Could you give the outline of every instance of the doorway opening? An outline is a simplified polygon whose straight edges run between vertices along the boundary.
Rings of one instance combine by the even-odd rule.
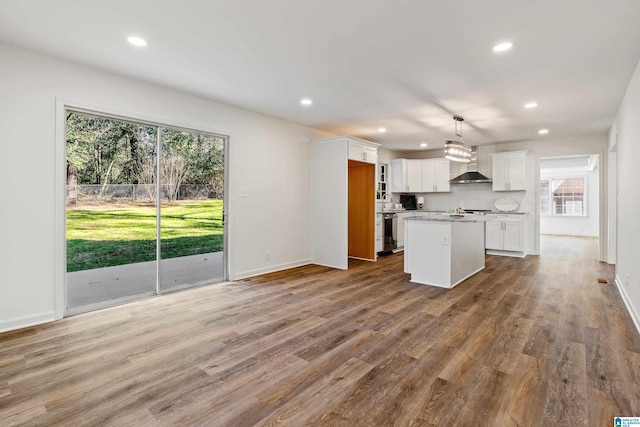
[[[67,316],[180,289],[227,280],[224,214],[225,198],[225,136],[68,109],[66,115],[66,308]]]
[[[580,155],[540,158],[540,172],[539,193],[541,254],[548,245],[544,243],[553,241],[552,236],[571,236],[594,240],[598,244],[600,224],[599,212],[600,186],[600,173],[599,154],[584,154]]]

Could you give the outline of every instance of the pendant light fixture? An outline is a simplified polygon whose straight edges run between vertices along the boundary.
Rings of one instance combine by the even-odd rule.
[[[459,141],[447,140],[445,143],[444,153],[446,158],[453,161],[465,163],[469,163],[471,159],[471,148],[462,141],[462,122],[465,120],[459,116],[454,116],[455,135],[459,137]]]

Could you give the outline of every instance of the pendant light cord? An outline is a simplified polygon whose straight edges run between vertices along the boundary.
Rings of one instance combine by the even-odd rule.
[[[459,137],[462,142],[462,123],[464,120],[463,118],[458,116],[454,116],[454,129],[455,135]]]

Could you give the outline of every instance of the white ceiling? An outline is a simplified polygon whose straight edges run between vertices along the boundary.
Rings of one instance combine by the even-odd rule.
[[[0,40],[88,65],[162,85],[338,134],[348,134],[379,142],[389,149],[418,150],[421,142],[429,143],[429,149],[439,148],[453,136],[453,114],[464,116],[463,137],[470,145],[607,132],[640,56],[640,1],[636,0],[275,0],[111,0],[102,2],[82,0],[0,0]],[[146,38],[150,44],[143,49],[130,47],[125,40],[132,33]],[[494,44],[505,40],[514,42],[513,50],[499,55],[491,51]],[[540,103],[536,110],[524,110],[523,104],[534,99]],[[315,104],[304,109],[298,102],[307,95]],[[546,137],[536,134],[541,127],[551,130]],[[386,134],[378,134],[377,127],[387,127]]]

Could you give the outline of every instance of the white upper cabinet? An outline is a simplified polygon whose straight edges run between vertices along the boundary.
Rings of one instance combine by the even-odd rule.
[[[449,160],[443,159],[394,159],[391,164],[392,168],[392,192],[410,192],[414,193],[429,192],[446,192],[450,191],[449,183],[450,175],[450,165]]]
[[[421,160],[401,159],[393,159],[391,162],[392,184],[392,192],[398,193],[407,192],[422,192],[422,171]]]
[[[422,186],[423,192],[437,192],[436,175],[436,163],[433,161],[423,161],[421,171],[422,169]]]
[[[377,163],[377,148],[376,148],[363,144],[350,140],[348,150],[348,158],[352,160],[375,164]]]
[[[526,155],[527,151],[518,151],[516,152],[492,153],[492,187],[493,191],[516,191],[525,190],[526,180],[525,169]]]
[[[435,164],[435,180],[436,192],[450,192],[450,186],[449,182],[450,176],[450,161],[447,159],[436,159],[431,161]]]
[[[406,176],[407,188],[406,192],[422,192],[422,175],[421,160],[407,160]]]

